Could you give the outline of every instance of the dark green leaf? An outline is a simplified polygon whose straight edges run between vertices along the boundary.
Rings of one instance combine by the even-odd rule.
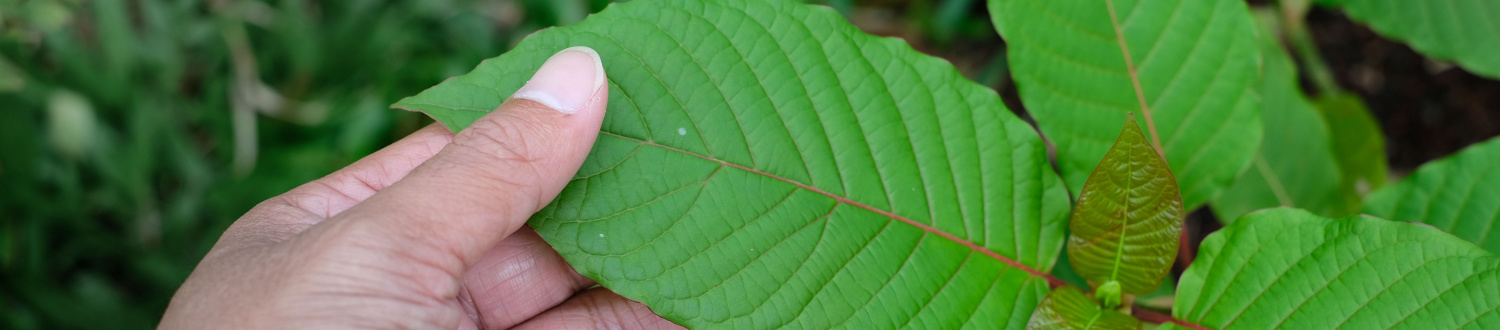
[[[1129,116],[1117,141],[1090,176],[1080,195],[1069,226],[1071,233],[1068,240],[1069,259],[1076,271],[1104,295],[1110,290],[1138,295],[1146,294],[1155,290],[1175,259],[1184,215],[1183,203],[1171,171],[1142,134],[1133,116]],[[1107,308],[1113,306],[1108,302],[1118,296],[1101,296]],[[1108,289],[1105,285],[1116,281],[1121,289]]]
[[[1260,142],[1259,51],[1255,43],[1255,28],[1243,0],[988,0],[988,4],[997,29],[1006,40],[1011,67],[1023,102],[1043,133],[1057,146],[1057,163],[1071,191],[1077,194],[1098,161],[1109,147],[1119,123],[1118,116],[1134,111],[1159,145],[1182,185],[1182,194],[1188,209],[1196,208],[1222,192],[1250,164]]]
[[[1094,329],[1108,330],[1121,329],[1142,329],[1141,321],[1133,317],[1111,310],[1101,309],[1098,303],[1075,287],[1068,286],[1058,288],[1048,295],[1038,306],[1027,325],[1027,329],[1038,330],[1049,330]]]
[[[1500,298],[1500,257],[1431,227],[1362,216],[1332,219],[1295,209],[1275,209],[1248,214],[1228,227],[1208,237],[1201,246],[1199,258],[1181,277],[1173,316],[1214,329],[1378,329],[1401,328],[1423,329],[1500,328]]]
[[[1343,196],[1353,196],[1357,201],[1358,195],[1341,190],[1341,174],[1329,137],[1329,129],[1318,109],[1303,94],[1298,85],[1296,66],[1272,33],[1274,13],[1262,12],[1260,42],[1264,63],[1263,80],[1261,84],[1263,132],[1264,139],[1250,169],[1244,171],[1226,191],[1212,202],[1211,207],[1217,218],[1228,224],[1243,214],[1260,209],[1281,206],[1304,208],[1323,215],[1336,216],[1347,215],[1357,208],[1344,202]]]
[[[1358,205],[1361,197],[1382,186],[1386,183],[1388,172],[1385,149],[1385,140],[1380,127],[1358,95],[1352,94],[1340,93],[1320,96],[1315,102],[1331,130],[1333,148],[1342,172],[1344,190],[1353,192],[1350,197],[1353,205]]]
[[[1373,215],[1396,220],[1421,222],[1429,224],[1494,252],[1500,252],[1500,226],[1495,226],[1500,220],[1500,137],[1467,148],[1454,155],[1423,165],[1413,174],[1397,183],[1373,192],[1364,205],[1363,212]]]
[[[1045,147],[1033,129],[1006,110],[995,92],[963,79],[946,61],[921,54],[899,40],[864,35],[829,8],[783,1],[715,0],[639,0],[612,6],[577,25],[543,30],[521,42],[516,49],[395,106],[423,111],[457,131],[496,107],[551,55],[569,46],[589,46],[601,53],[610,81],[610,97],[602,135],[574,181],[529,223],[582,274],[680,324],[692,327],[753,328],[897,328],[1020,328],[1048,290],[1045,272],[1051,269],[1061,245],[1068,204],[1066,192],[1046,161]]]
[[[1435,59],[1456,61],[1460,65],[1474,73],[1493,78],[1500,78],[1500,44],[1500,1],[1486,0],[1322,0],[1319,4],[1339,6],[1353,19],[1367,24],[1381,35],[1407,43],[1414,49]]]

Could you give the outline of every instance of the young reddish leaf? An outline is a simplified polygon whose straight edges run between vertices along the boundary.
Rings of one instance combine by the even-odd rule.
[[[1142,329],[1142,322],[1134,317],[1111,310],[1102,309],[1093,299],[1075,287],[1068,286],[1058,288],[1048,295],[1038,306],[1027,325],[1027,329],[1040,330],[1100,329],[1104,330],[1123,329]]]
[[[1178,248],[1177,238],[1181,230],[1184,210],[1177,183],[1167,165],[1144,137],[1133,116],[1128,116],[1123,131],[1087,180],[1080,195],[1070,223],[1071,234],[1068,240],[1068,258],[1078,273],[1100,290],[1101,298],[1109,308],[1118,303],[1119,295],[1111,291],[1141,295],[1154,291],[1172,263]]]

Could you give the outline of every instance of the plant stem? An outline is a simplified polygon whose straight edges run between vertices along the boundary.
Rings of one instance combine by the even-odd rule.
[[[1201,330],[1209,330],[1209,328],[1194,323],[1181,320],[1169,315],[1161,314],[1138,307],[1132,307],[1131,315],[1143,321],[1152,323],[1161,324],[1171,323],[1183,327]]]
[[[1297,17],[1284,17],[1285,32],[1287,40],[1297,55],[1298,60],[1302,63],[1303,69],[1316,88],[1319,94],[1328,95],[1342,92],[1335,80],[1332,71],[1324,61],[1314,42],[1310,32],[1306,27],[1304,15]]]

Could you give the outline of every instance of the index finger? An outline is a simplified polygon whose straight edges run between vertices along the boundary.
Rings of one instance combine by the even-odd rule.
[[[453,140],[454,134],[440,124],[432,124],[361,159],[346,167],[324,177],[302,185],[259,204],[240,218],[226,230],[218,245],[229,247],[280,242],[323,220],[341,213],[398,181],[439,151]]]

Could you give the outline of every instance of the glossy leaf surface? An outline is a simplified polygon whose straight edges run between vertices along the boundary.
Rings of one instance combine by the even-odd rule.
[[[1070,221],[1067,254],[1073,268],[1096,288],[1111,281],[1119,282],[1124,293],[1142,295],[1155,291],[1175,259],[1184,213],[1183,203],[1171,171],[1144,137],[1133,117],[1127,117],[1124,128],[1114,145],[1095,169],[1084,187]]]
[[[1354,216],[1336,219],[1321,217],[1302,210],[1282,208],[1251,213],[1203,241],[1199,257],[1180,279],[1173,316],[1214,329],[1389,329],[1482,329],[1500,327],[1500,301],[1495,294],[1500,288],[1500,257],[1432,227],[1365,216]]]
[[[1500,40],[1500,0],[1324,0],[1319,3],[1341,7],[1350,18],[1369,25],[1373,30],[1386,37],[1404,42],[1422,54],[1441,60],[1453,61],[1471,72],[1493,78],[1500,78]]]
[[[1500,137],[1468,147],[1454,155],[1422,165],[1418,170],[1401,181],[1372,193],[1363,208],[1363,212],[1380,217],[1427,223],[1480,246],[1493,252],[1500,252],[1500,195]]]
[[[1222,192],[1241,171],[1249,166],[1260,140],[1259,54],[1253,23],[1244,0],[988,0],[989,8],[998,30],[1007,42],[1009,62],[1022,100],[1044,134],[1057,146],[1057,164],[1072,193],[1077,194],[1093,169],[1111,145],[1122,114],[1135,112],[1148,133],[1155,129],[1166,158],[1182,186],[1181,193],[1188,209],[1196,208]]]
[[[1212,210],[1220,221],[1228,223],[1251,211],[1280,206],[1303,208],[1328,216],[1348,215],[1358,207],[1345,203],[1341,182],[1342,175],[1331,144],[1329,129],[1320,111],[1303,94],[1298,85],[1297,69],[1295,64],[1280,44],[1271,30],[1275,25],[1268,22],[1261,25],[1260,43],[1264,61],[1261,89],[1262,100],[1263,141],[1249,169],[1243,172],[1226,191],[1211,203]],[[1266,21],[1275,14],[1266,12],[1262,21]]]
[[[1075,287],[1060,287],[1049,294],[1038,306],[1027,325],[1027,329],[1034,330],[1062,330],[1085,329],[1116,330],[1133,330],[1142,328],[1142,322],[1136,318],[1111,310],[1103,310],[1096,301]]]
[[[993,91],[963,79],[946,61],[921,54],[898,39],[866,36],[831,9],[787,1],[733,0],[639,0],[612,6],[576,25],[545,30],[526,38],[514,50],[395,105],[428,113],[457,130],[499,105],[553,53],[571,46],[590,46],[601,54],[611,84],[608,112],[597,144],[572,183],[529,223],[582,274],[680,324],[691,327],[728,328],[1021,328],[1049,289],[1045,278],[1061,248],[1069,203],[1065,190],[1048,165],[1043,143],[1033,129],[1009,112]]]

